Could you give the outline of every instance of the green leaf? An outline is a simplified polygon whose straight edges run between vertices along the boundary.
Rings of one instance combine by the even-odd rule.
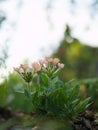
[[[79,103],[79,99],[75,99],[72,103],[73,106],[77,105]]]
[[[15,92],[19,93],[24,94],[24,91],[20,90],[15,90]]]
[[[75,79],[71,79],[73,80],[70,80],[64,84],[68,85],[71,84],[74,80],[75,82]]]
[[[53,73],[52,78],[56,77],[59,73],[60,71],[60,69],[57,70]]]
[[[25,96],[28,98],[30,98],[31,94],[30,93],[26,88],[24,91]]]
[[[48,75],[43,73],[41,76],[42,80],[45,85],[48,85],[50,80],[48,76],[46,76]]]
[[[69,102],[71,102],[75,100],[76,99],[77,99],[79,91],[79,86],[77,85],[71,88],[70,89],[68,98]]]
[[[91,98],[89,96],[88,98],[78,104],[75,108],[77,113],[79,113],[86,109],[90,104],[89,102]]]
[[[56,84],[59,80],[59,79],[60,78],[56,77],[52,79],[52,84]]]

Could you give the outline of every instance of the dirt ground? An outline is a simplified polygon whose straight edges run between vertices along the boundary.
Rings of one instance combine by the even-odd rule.
[[[79,115],[75,121],[74,121],[72,126],[72,130],[98,130],[98,114],[94,113],[96,112],[92,110],[87,110],[82,113],[80,114]],[[17,113],[14,113],[11,109],[7,108],[0,107],[0,124],[4,123],[5,121],[10,119],[14,117],[16,114]],[[18,130],[19,125],[18,127],[15,123],[16,126],[12,126],[14,125],[11,126],[10,124],[9,128],[6,129],[6,128],[3,130],[16,130],[16,128],[17,126],[17,130]],[[28,128],[23,127],[25,128],[20,127],[19,129],[20,130],[31,130],[31,128],[28,127]],[[41,130],[35,126],[33,127],[35,128],[32,127],[32,130]]]

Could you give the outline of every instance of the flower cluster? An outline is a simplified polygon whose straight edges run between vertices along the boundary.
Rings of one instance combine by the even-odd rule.
[[[65,65],[59,62],[61,61],[57,58],[45,58],[44,60],[40,60],[40,64],[44,67],[47,67],[48,69],[49,64],[52,64],[54,66],[58,66],[58,68],[63,68],[64,66]]]
[[[49,77],[51,77],[55,74],[61,69],[64,67],[64,64],[60,63],[60,60],[57,58],[46,58],[44,59],[39,61],[39,62],[41,66],[41,70],[46,73]]]
[[[58,71],[64,67],[64,64],[60,63],[60,60],[57,58],[46,58],[41,60],[40,60],[37,62],[33,62],[31,66],[31,69],[28,64],[21,64],[18,68],[14,68],[14,70],[18,72],[22,77],[25,81],[29,83],[32,79],[35,73],[36,74],[37,73],[38,75],[38,72],[43,72],[47,73],[48,76],[54,75],[53,74],[58,72]]]
[[[16,68],[14,66],[14,70],[19,73],[24,80],[29,83],[32,79],[32,71],[30,71],[28,64],[21,64],[20,66]]]

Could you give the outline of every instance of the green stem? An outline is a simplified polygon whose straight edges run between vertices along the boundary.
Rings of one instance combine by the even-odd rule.
[[[30,97],[31,100],[31,92],[30,83],[27,83],[27,89],[29,93]]]
[[[38,87],[38,91],[40,91],[40,76],[38,75],[37,81]]]

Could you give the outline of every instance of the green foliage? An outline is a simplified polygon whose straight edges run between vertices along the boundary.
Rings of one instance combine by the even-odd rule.
[[[84,79],[79,81],[80,83],[80,87],[83,87],[83,93],[81,89],[81,93],[85,94],[84,95],[84,98],[90,96],[92,98],[93,104],[94,109],[97,109],[98,107],[98,78],[92,78],[88,79]]]
[[[0,106],[5,107],[10,107],[15,110],[17,109],[22,110],[27,112],[28,111],[30,112],[32,109],[32,104],[29,102],[28,101],[26,97],[24,95],[23,90],[25,89],[26,85],[23,81],[17,74],[13,73],[11,74],[9,74],[8,78],[3,81],[4,82],[0,84]],[[29,104],[29,108],[28,106]]]
[[[68,119],[72,120],[77,117],[79,113],[83,112],[89,105],[90,98],[88,98],[83,101],[80,100],[79,93],[79,85],[72,83],[72,85],[68,84],[66,84],[61,81],[56,77],[50,81],[51,82],[47,84],[43,82],[40,84],[42,85],[36,86],[40,88],[36,90],[35,90],[33,94],[32,95],[32,100],[33,106],[35,111],[41,114],[45,114],[45,115],[58,117],[62,119]],[[57,79],[59,80],[56,80]]]

